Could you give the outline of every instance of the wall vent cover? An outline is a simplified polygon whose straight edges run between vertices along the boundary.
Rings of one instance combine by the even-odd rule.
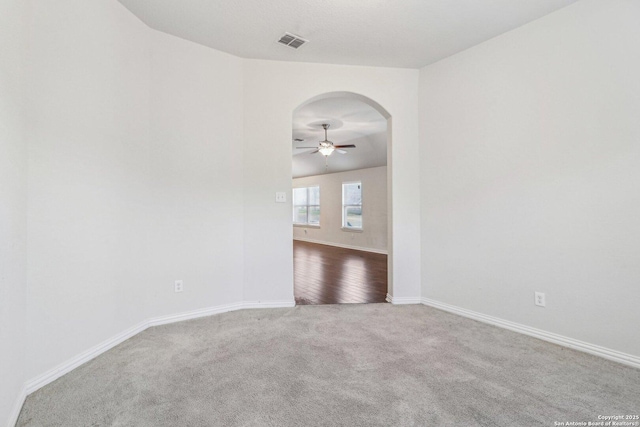
[[[290,33],[286,32],[277,42],[292,48],[297,49],[304,44],[308,42],[308,40],[302,38]]]

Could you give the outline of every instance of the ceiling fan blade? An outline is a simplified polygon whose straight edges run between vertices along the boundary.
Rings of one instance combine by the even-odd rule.
[[[341,154],[347,154],[347,151],[346,151],[339,149],[335,149],[335,151]]]
[[[314,151],[309,153],[309,154],[313,154],[319,152],[319,149],[317,149]]]
[[[315,149],[318,147],[294,147],[297,149]]]
[[[352,144],[350,145],[334,145],[334,148],[356,148],[356,146]]]

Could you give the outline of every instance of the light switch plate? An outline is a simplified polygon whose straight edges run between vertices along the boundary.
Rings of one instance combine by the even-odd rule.
[[[286,192],[276,192],[276,202],[279,203],[286,203],[287,199],[286,198]]]
[[[535,292],[535,299],[534,301],[535,305],[543,307],[547,306],[546,305],[546,301],[545,294],[541,292]]]

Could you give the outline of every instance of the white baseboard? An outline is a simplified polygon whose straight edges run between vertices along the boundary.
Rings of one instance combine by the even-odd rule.
[[[350,245],[331,242],[322,241],[314,239],[304,238],[298,237],[294,237],[293,241],[294,240],[302,241],[312,243],[343,248],[374,253],[382,254],[387,255],[389,251],[380,249],[368,248],[357,246]]]
[[[420,304],[421,302],[421,298],[419,297],[394,297],[388,293],[387,293],[386,297],[386,301],[391,303],[395,305],[416,304]]]
[[[20,393],[16,400],[10,413],[7,426],[10,427],[15,427],[16,424],[27,395],[26,388],[23,386],[21,389]]]
[[[577,350],[607,359],[640,369],[640,357],[628,354],[556,334],[513,322],[462,308],[437,301],[426,298],[421,299],[422,304],[485,323],[486,323],[520,333],[559,345]]]
[[[167,324],[184,321],[226,312],[237,310],[244,308],[244,303],[233,303],[229,304],[211,307],[170,315],[153,318],[147,321],[147,327],[164,325]]]
[[[148,319],[120,333],[85,351],[50,370],[26,382],[21,395],[18,399],[9,425],[13,427],[22,407],[26,396],[61,377],[67,373],[107,351],[119,344],[145,330],[149,327],[163,325],[241,309],[295,307],[295,300],[286,300],[284,301],[252,301],[233,303],[164,316]]]
[[[295,306],[295,300],[284,300],[280,301],[245,301],[242,308],[248,309],[261,308],[290,308]]]
[[[26,391],[27,395],[54,381],[72,370],[89,361],[135,335],[145,330],[148,326],[148,321],[144,321],[128,329],[87,350],[46,372],[26,382]]]

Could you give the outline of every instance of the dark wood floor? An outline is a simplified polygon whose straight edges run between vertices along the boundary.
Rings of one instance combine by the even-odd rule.
[[[387,286],[387,255],[379,254],[299,241],[294,241],[294,292],[296,304],[305,305],[350,303],[377,303],[386,302]]]

